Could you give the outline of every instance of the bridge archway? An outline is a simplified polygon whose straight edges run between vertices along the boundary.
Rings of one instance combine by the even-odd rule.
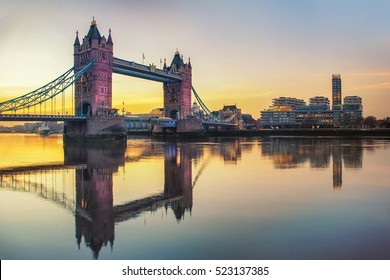
[[[173,110],[170,112],[170,116],[169,117],[176,120],[177,118],[178,120],[178,111],[177,110]]]
[[[78,116],[92,116],[92,108],[91,104],[87,103],[84,103],[78,108],[77,113],[78,111]]]
[[[88,103],[83,103],[82,108],[82,115],[85,116],[92,116],[92,106]]]

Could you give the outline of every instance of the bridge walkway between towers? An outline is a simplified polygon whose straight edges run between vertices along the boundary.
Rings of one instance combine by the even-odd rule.
[[[112,68],[114,73],[145,79],[160,82],[177,82],[182,80],[182,77],[180,75],[167,70],[159,69],[152,65],[148,66],[131,61],[128,61],[114,57],[113,58],[113,63]]]

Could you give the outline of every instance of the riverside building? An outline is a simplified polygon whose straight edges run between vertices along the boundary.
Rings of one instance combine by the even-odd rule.
[[[261,111],[261,125],[264,127],[295,127],[297,123],[296,118],[296,111],[301,107],[306,106],[306,102],[303,100],[290,97],[280,97],[272,100],[272,106],[270,106],[268,110]]]
[[[354,127],[359,124],[359,121],[362,120],[363,116],[362,112],[363,112],[362,98],[358,96],[346,96],[344,99],[343,104],[342,117],[340,121],[341,126],[350,126]]]
[[[342,86],[341,79],[341,75],[339,74],[333,74],[332,77],[332,106],[334,122],[336,123],[340,123],[342,112],[341,114],[342,106],[342,89],[341,84]]]
[[[263,128],[330,128],[343,126],[344,127],[353,127],[362,117],[362,101],[361,97],[355,96],[346,96],[344,99],[344,106],[341,102],[341,79],[339,73],[332,76],[332,109],[330,109],[330,99],[324,96],[316,96],[309,99],[309,105],[306,105],[305,100],[288,97],[280,97],[272,100],[272,104],[268,109],[261,111],[261,124]]]

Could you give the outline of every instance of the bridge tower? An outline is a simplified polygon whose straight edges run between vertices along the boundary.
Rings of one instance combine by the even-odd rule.
[[[168,143],[166,147],[164,165],[164,175],[165,180],[164,187],[164,194],[172,197],[183,196],[183,199],[171,203],[171,207],[178,221],[179,221],[183,218],[186,211],[191,213],[193,204],[192,175],[192,152],[191,145],[185,144],[180,145],[176,144]]]
[[[75,114],[85,116],[107,116],[115,114],[117,110],[112,108],[112,69],[113,47],[113,42],[111,36],[111,30],[109,30],[109,35],[107,39],[103,36],[101,36],[95,20],[93,18],[88,34],[82,40],[82,45],[80,43],[77,32],[74,44],[74,71],[76,72],[91,61],[93,62],[93,66],[86,73],[75,85]]]
[[[113,175],[118,169],[118,167],[124,165],[126,147],[124,141],[98,141],[86,142],[80,141],[72,142],[72,141],[64,145],[64,163],[67,165],[86,164],[85,168],[75,170],[76,197],[76,212],[75,221],[77,243],[80,249],[81,240],[84,239],[86,246],[90,247],[93,252],[95,260],[97,259],[100,251],[103,246],[110,245],[112,250],[115,236],[115,231],[113,197]]]
[[[174,73],[180,74],[183,79],[179,82],[165,82],[163,86],[164,96],[164,117],[170,117],[174,119],[183,119],[191,115],[191,100],[192,78],[192,69],[190,61],[185,64],[182,57],[178,50],[175,54],[170,66],[168,68],[164,60],[164,69]]]

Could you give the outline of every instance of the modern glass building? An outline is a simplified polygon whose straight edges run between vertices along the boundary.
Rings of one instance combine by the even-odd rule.
[[[342,106],[342,95],[341,82],[341,78],[340,74],[333,74],[332,77],[332,110],[341,110]]]
[[[324,96],[316,96],[309,99],[309,106],[303,99],[299,99],[288,97],[280,97],[272,100],[272,106],[265,110],[261,111],[261,125],[265,128],[294,128],[347,127],[355,127],[362,117],[362,99],[358,96],[346,96],[344,99],[344,104],[342,104],[341,93],[341,81],[340,74],[332,74],[332,109],[330,109],[330,99]]]
[[[296,110],[300,108],[301,106],[305,106],[306,104],[306,103],[303,99],[299,99],[291,97],[280,97],[272,100],[272,106],[276,107],[285,106],[289,106],[291,109]]]
[[[306,102],[302,99],[300,99],[289,97],[280,97],[272,100],[272,105],[268,109],[261,112],[261,118],[262,126],[270,128],[277,127],[286,127],[290,128],[296,126],[296,115],[295,111],[302,107],[306,106]]]
[[[309,106],[313,108],[315,107],[321,109],[329,110],[330,108],[330,102],[328,98],[323,96],[316,96],[309,99]]]
[[[362,98],[358,96],[347,96],[344,98],[343,105],[343,112],[341,120],[340,119],[341,126],[354,127],[358,125],[363,116],[363,113]]]

